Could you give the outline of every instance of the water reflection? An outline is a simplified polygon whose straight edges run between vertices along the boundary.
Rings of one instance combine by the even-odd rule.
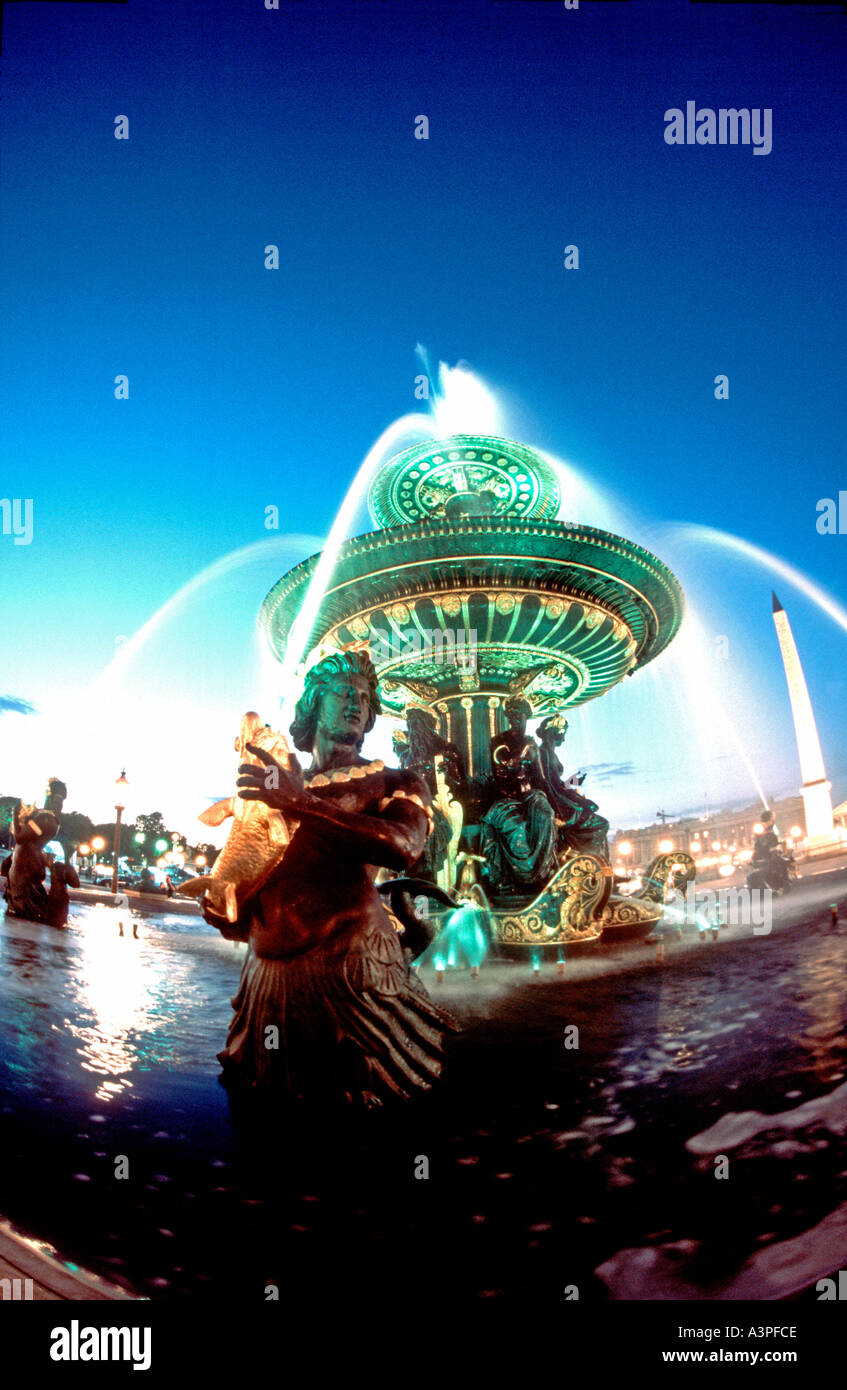
[[[91,911],[80,939],[79,1003],[82,1007],[76,1015],[65,1019],[64,1026],[79,1045],[77,1049],[83,1070],[103,1079],[97,1086],[94,1098],[107,1102],[132,1085],[131,1073],[162,1021],[152,1006],[153,996],[161,986],[164,969],[163,957],[151,957],[132,936],[128,911],[99,905]],[[124,923],[125,936],[119,936],[119,921]]]
[[[835,951],[833,939],[818,937],[805,942],[793,973],[797,1003],[812,1020],[797,1038],[797,1042],[809,1055],[812,1067],[819,1080],[827,1085],[843,1078],[845,1059],[845,1011],[843,977],[843,952]]]
[[[69,929],[63,932],[8,918],[0,933],[4,1004],[2,1020],[4,1066],[16,1075],[15,1089],[81,1092],[106,1106],[148,1080],[147,1093],[155,1091],[166,1077],[216,1074],[215,1052],[224,1039],[242,956],[196,918],[151,917],[126,908],[74,905]]]

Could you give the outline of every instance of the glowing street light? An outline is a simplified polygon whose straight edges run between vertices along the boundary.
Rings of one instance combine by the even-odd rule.
[[[631,842],[625,840],[619,843],[617,847],[617,850],[620,855],[625,858],[632,854],[633,847]]]
[[[661,853],[671,853],[674,849],[674,842],[668,839],[663,839],[658,846]]]
[[[803,831],[801,827],[797,826],[792,826],[790,831],[791,837],[795,840],[803,839]]]
[[[198,854],[195,859],[195,864],[198,868],[202,868],[206,866],[207,862],[207,857],[202,854]]]
[[[98,836],[91,839],[91,849],[97,853],[101,852],[105,847],[105,838]]]

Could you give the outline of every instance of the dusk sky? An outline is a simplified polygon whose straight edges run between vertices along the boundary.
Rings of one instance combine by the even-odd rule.
[[[585,785],[617,828],[671,813],[741,802],[797,791],[800,775],[770,602],[775,587],[793,626],[815,708],[835,802],[846,797],[847,495],[840,534],[819,534],[817,503],[847,489],[844,449],[847,21],[840,6],[621,3],[401,2],[264,4],[262,0],[130,0],[129,4],[13,3],[2,16],[2,497],[33,500],[31,544],[0,534],[0,710],[0,794],[41,797],[48,773],[65,777],[69,809],[106,817],[120,768],[129,776],[128,816],[157,809],[192,837],[198,810],[234,788],[233,739],[245,709],[279,718],[279,668],[260,651],[255,619],[265,594],[289,567],[320,548],[351,480],[374,441],[399,417],[414,410],[419,342],[435,365],[466,363],[498,400],[502,433],[554,454],[575,471],[565,514],[622,532],[655,552],[681,579],[693,619],[663,658],[572,718],[565,769],[606,764]],[[772,111],[772,147],[665,143],[665,111],[707,107]],[[792,576],[681,527],[713,528],[751,543],[826,591],[829,613]],[[238,551],[164,615],[124,658],[120,650],[185,584]],[[280,269],[265,269],[266,245],[279,245]],[[579,269],[564,268],[565,246],[579,246]],[[279,532],[264,528],[269,505],[279,506]],[[729,399],[714,398],[717,375],[729,377]],[[429,139],[415,139],[415,117],[428,116]],[[129,377],[129,399],[114,399],[119,374]],[[725,707],[751,766],[717,711]],[[129,118],[129,139],[115,139],[117,116]],[[365,751],[391,748],[383,727]],[[372,526],[363,507],[350,534]]]

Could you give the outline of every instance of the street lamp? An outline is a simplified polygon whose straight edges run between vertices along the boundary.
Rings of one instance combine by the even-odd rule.
[[[114,843],[114,863],[112,881],[112,892],[116,895],[118,891],[118,881],[121,826],[121,818],[125,806],[117,801],[115,805],[116,817]],[[121,773],[115,784],[120,797],[123,793],[123,789],[128,786],[125,769],[122,769]]]
[[[96,870],[96,856],[104,850],[106,841],[102,836],[97,836],[92,838],[90,843],[93,854],[93,862],[90,866],[92,871]],[[97,877],[95,872],[95,881],[99,881]]]

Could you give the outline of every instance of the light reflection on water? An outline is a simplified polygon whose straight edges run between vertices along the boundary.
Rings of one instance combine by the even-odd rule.
[[[149,1074],[178,1068],[181,1075],[217,1073],[216,1053],[223,1044],[244,949],[219,939],[200,919],[167,914],[149,916],[134,909],[74,904],[68,930],[63,932],[10,918],[0,929],[0,954],[6,996],[3,1060],[28,1089],[58,1088],[79,1092],[106,1106],[150,1080],[150,1093],[157,1084]],[[135,922],[139,938],[131,934]]]

